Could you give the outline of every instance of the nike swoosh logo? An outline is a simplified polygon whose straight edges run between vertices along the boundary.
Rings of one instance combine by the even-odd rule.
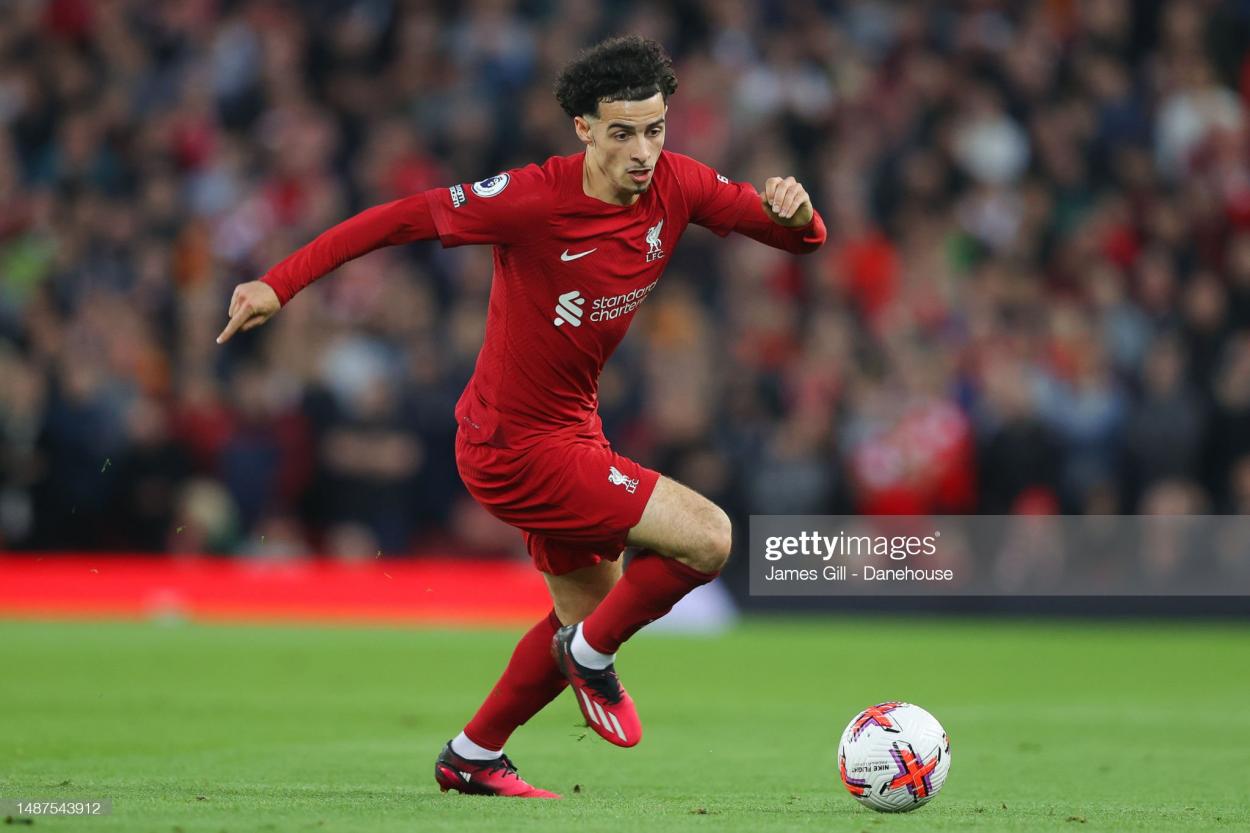
[[[597,251],[597,247],[590,250],[572,255],[570,255],[567,249],[561,254],[561,260],[567,262],[576,260]]]

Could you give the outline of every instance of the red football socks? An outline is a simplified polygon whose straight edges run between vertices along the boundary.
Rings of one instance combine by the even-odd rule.
[[[672,558],[662,556],[650,551],[642,551],[634,557],[618,582],[582,624],[582,636],[593,649],[605,654],[614,654],[622,643],[645,625],[667,614],[677,602],[695,588],[713,580],[719,574],[700,572]]]
[[[554,611],[535,625],[520,639],[503,674],[464,731],[472,742],[488,749],[501,750],[511,734],[556,697],[568,683],[551,656],[552,639],[560,623]]]
[[[551,656],[551,641],[560,623],[553,610],[520,639],[503,674],[464,731],[470,740],[486,749],[501,750],[511,734],[556,697],[568,683]],[[681,562],[645,550],[634,557],[616,585],[583,623],[582,635],[595,651],[610,654],[639,629],[669,612],[673,605],[693,589],[714,579],[717,574],[702,573]]]

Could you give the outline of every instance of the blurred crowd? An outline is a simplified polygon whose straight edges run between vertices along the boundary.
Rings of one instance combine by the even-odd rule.
[[[283,0],[8,0],[0,14],[0,549],[84,548],[280,555],[316,552],[347,556],[512,549],[520,539],[480,511],[461,488],[452,456],[453,404],[470,372],[482,337],[491,270],[490,249],[417,245],[374,252],[305,290],[266,326],[216,346],[231,291],[328,227],[367,206],[580,149],[550,90],[557,69],[579,48],[610,34],[636,32],[661,40],[674,56],[680,83],[669,112],[667,145],[759,187],[767,176],[797,174],[825,216],[832,236],[820,253],[804,259],[692,228],[602,378],[601,415],[617,449],[704,492],[744,525],[751,512],[1193,513],[1250,511],[1250,9],[1245,2],[1090,0],[919,2],[689,0],[682,2]]]

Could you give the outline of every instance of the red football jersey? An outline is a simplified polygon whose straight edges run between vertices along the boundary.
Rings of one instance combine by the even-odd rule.
[[[586,423],[595,415],[599,373],[627,330],[637,310],[655,288],[674,248],[690,222],[724,236],[750,207],[759,205],[760,198],[752,185],[732,182],[689,157],[665,151],[658,158],[651,186],[632,206],[616,206],[588,196],[583,191],[583,155],[556,157],[480,181],[426,192],[440,240],[445,246],[494,243],[494,273],[484,342],[473,377],[456,411],[462,429],[477,441],[512,445],[553,430]]]
[[[556,157],[474,183],[435,189],[368,209],[329,230],[276,265],[263,277],[284,305],[302,288],[346,261],[379,247],[438,237],[444,246],[494,244],[494,271],[485,338],[473,376],[457,406],[457,421],[469,441],[518,448],[557,429],[579,427],[594,431],[598,376],[640,307],[654,289],[682,233],[692,221],[723,236],[733,229],[777,248],[798,252],[813,251],[827,235],[818,213],[806,228],[787,228],[774,223],[762,209],[760,197],[750,184],[732,182],[691,158],[665,150],[658,159],[650,188],[631,206],[617,206],[585,195],[582,183],[584,154]]]

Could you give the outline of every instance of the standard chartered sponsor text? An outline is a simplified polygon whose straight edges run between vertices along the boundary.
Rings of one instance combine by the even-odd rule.
[[[591,321],[595,322],[611,320],[633,311],[643,302],[658,283],[658,279],[649,284],[629,292],[616,295],[597,298],[592,303]]]

